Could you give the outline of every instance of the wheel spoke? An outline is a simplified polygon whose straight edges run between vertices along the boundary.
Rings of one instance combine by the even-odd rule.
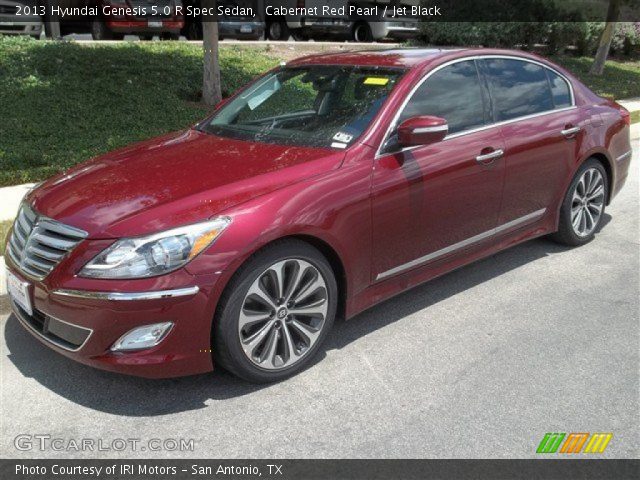
[[[274,319],[266,324],[260,329],[255,333],[248,338],[241,342],[242,343],[242,347],[246,354],[251,358],[253,358],[253,354],[257,347],[262,344],[263,341],[268,334],[273,330],[273,326],[275,322]]]
[[[289,327],[285,321],[282,329],[285,342],[285,351],[283,360],[285,365],[289,364],[294,363],[298,355],[296,347],[290,333]]]
[[[310,347],[315,341],[320,333],[320,329],[315,329],[311,327],[306,324],[295,319],[292,319],[290,326],[297,331],[298,334],[304,339],[306,344]]]
[[[271,366],[275,366],[275,360],[277,349],[279,337],[279,332],[276,328],[272,328],[270,334],[268,338],[265,346],[258,360],[260,363],[269,362]]]
[[[585,226],[587,231],[588,231],[592,230],[595,224],[594,219],[589,209],[585,209]]]
[[[243,308],[240,314],[239,325],[241,329],[250,329],[260,323],[266,322],[270,320],[270,315],[266,313],[262,312],[257,312],[248,310]]]
[[[580,225],[582,221],[583,214],[583,210],[581,207],[578,211],[576,216],[572,223],[574,230],[575,231],[579,233],[580,227]]]
[[[602,210],[602,206],[601,204],[593,203],[589,203],[587,207],[588,210],[592,211],[593,214],[598,215],[599,215]]]
[[[308,282],[298,291],[292,299],[294,303],[299,304],[304,303],[304,300],[314,294],[320,287],[324,287],[324,281],[320,275],[317,275],[315,278]],[[306,276],[303,273],[302,277]]]
[[[324,315],[326,311],[326,298],[322,298],[310,304],[302,306],[295,306],[289,309],[290,313],[294,315]]]
[[[261,304],[266,308],[275,309],[277,306],[274,299],[262,287],[259,281],[253,284],[248,292],[245,300],[245,304],[248,299],[254,300]]]
[[[604,195],[604,189],[603,185],[599,185],[591,192],[587,198],[588,202],[594,199]]]

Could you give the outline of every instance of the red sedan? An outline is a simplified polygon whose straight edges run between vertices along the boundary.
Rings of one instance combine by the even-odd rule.
[[[526,240],[546,235],[570,247],[590,242],[601,226],[605,208],[625,183],[631,158],[629,113],[614,102],[596,96],[568,72],[542,58],[520,52],[497,50],[407,50],[314,55],[275,68],[221,104],[212,116],[192,128],[156,138],[101,156],[44,182],[25,198],[9,238],[7,253],[9,288],[15,315],[36,338],[65,356],[95,367],[146,377],[168,377],[211,371],[215,363],[252,382],[280,380],[303,369],[318,352],[336,317],[346,319],[392,296],[449,271]]]

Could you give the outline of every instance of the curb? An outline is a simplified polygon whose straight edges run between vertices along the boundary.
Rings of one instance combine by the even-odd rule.
[[[3,256],[0,256],[0,296],[6,295],[7,293],[7,289],[6,268],[4,258]]]

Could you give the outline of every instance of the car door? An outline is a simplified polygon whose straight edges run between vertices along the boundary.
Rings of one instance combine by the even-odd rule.
[[[534,221],[542,216],[553,205],[557,204],[558,196],[563,194],[566,181],[574,167],[578,147],[584,133],[580,110],[574,107],[571,89],[567,80],[557,73],[540,64],[515,58],[487,58],[479,61],[479,66],[486,76],[494,108],[495,121],[503,123],[501,128],[506,147],[504,160],[506,165],[504,195],[498,224],[502,225],[523,220],[519,225]]]
[[[490,127],[491,117],[488,95],[474,60],[462,60],[440,68],[427,75],[415,90],[394,122],[394,127],[409,118],[421,115],[431,115],[445,118],[449,126],[448,136],[438,143],[402,149],[396,145],[393,128],[376,159],[372,181],[373,259],[372,268],[373,280],[381,280],[461,252],[490,236],[497,222],[503,186],[504,162],[501,156],[504,147],[499,127]]]

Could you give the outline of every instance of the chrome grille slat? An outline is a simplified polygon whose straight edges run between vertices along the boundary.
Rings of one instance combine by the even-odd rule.
[[[42,231],[41,231],[38,226],[35,230],[30,239],[31,240],[47,246],[55,248],[60,250],[67,251],[71,249],[76,245],[77,241],[73,241],[55,237]]]
[[[26,274],[39,280],[45,278],[69,252],[70,253],[88,234],[80,229],[65,225],[52,219],[40,216],[28,205],[23,204],[16,219],[9,243],[8,252],[13,262]]]
[[[32,245],[28,248],[28,252],[33,254],[39,257],[52,261],[57,261],[63,256],[65,252],[55,251],[43,245],[34,246],[36,245]]]

